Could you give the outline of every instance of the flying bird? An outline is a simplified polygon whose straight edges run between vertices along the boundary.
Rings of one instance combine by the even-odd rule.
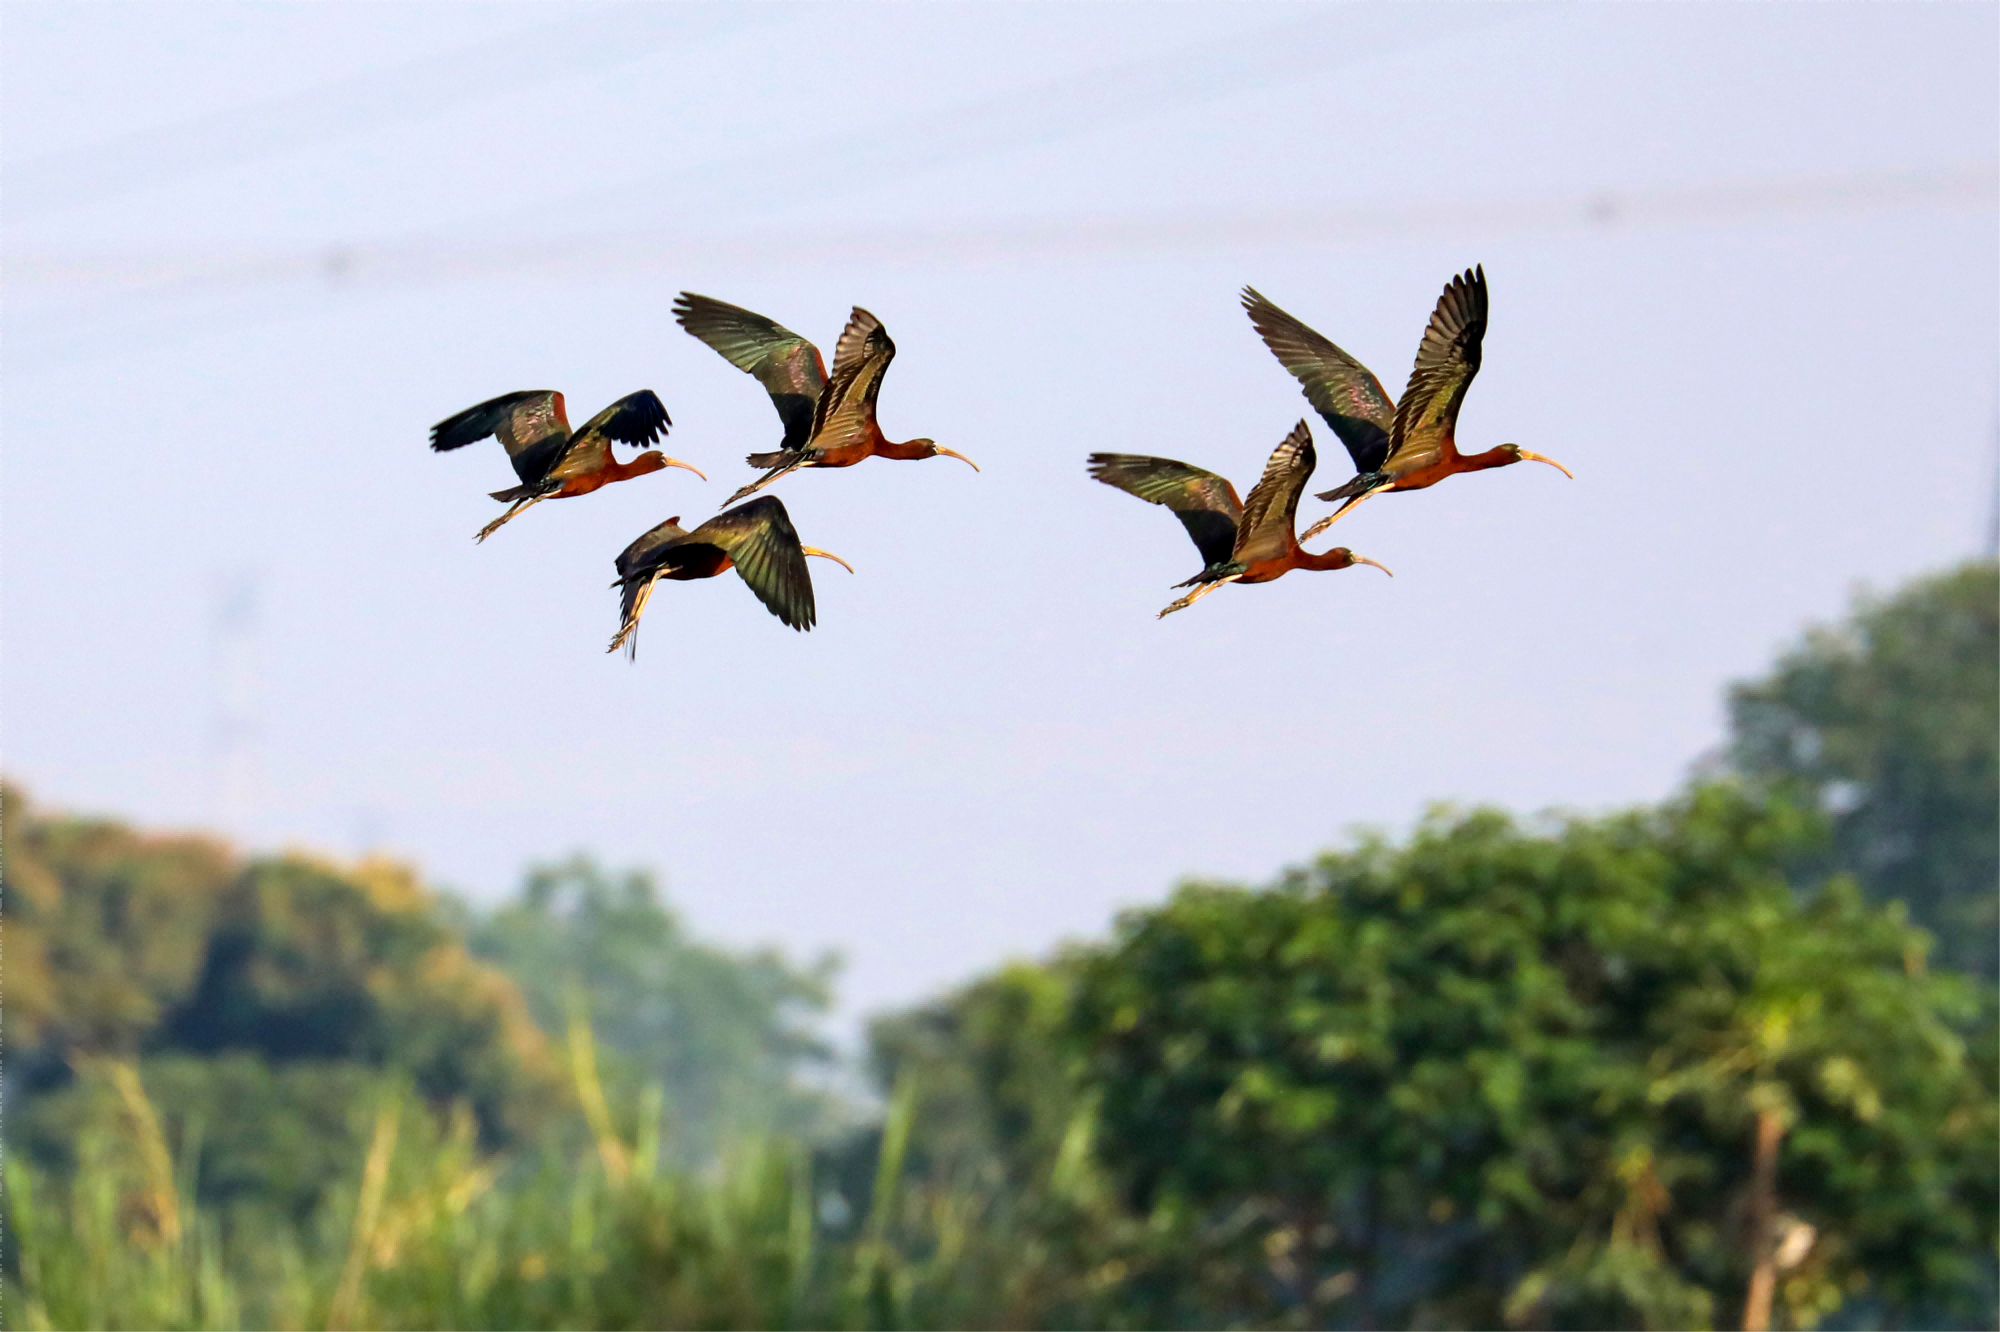
[[[1316,453],[1307,424],[1302,420],[1270,456],[1262,475],[1244,503],[1226,478],[1176,460],[1128,454],[1096,453],[1089,456],[1089,472],[1095,479],[1176,512],[1205,561],[1203,570],[1177,586],[1197,588],[1159,612],[1160,618],[1189,606],[1212,591],[1231,582],[1262,583],[1274,580],[1295,569],[1336,570],[1364,563],[1390,573],[1386,566],[1339,546],[1317,556],[1302,549],[1294,533],[1295,513],[1302,491],[1316,465]]]
[[[818,349],[808,340],[762,315],[704,296],[682,291],[672,308],[680,325],[740,369],[754,376],[771,396],[785,429],[779,450],[748,455],[749,464],[767,474],[736,492],[727,503],[734,503],[802,467],[848,467],[872,456],[909,460],[949,455],[979,470],[972,460],[925,437],[897,443],[886,439],[877,423],[876,406],[884,375],[896,349],[878,318],[856,306],[836,346],[831,378]]]
[[[785,625],[801,632],[813,628],[816,617],[813,589],[804,557],[810,555],[832,560],[853,572],[851,565],[829,552],[802,545],[781,500],[765,496],[719,514],[690,532],[680,527],[678,517],[670,518],[635,539],[615,560],[618,578],[612,586],[622,591],[620,627],[607,652],[624,645],[636,657],[636,631],[647,600],[658,580],[690,580],[714,577],[734,567],[759,600]]]
[[[1467,388],[1480,367],[1482,343],[1488,320],[1488,292],[1482,266],[1455,277],[1443,290],[1421,342],[1414,368],[1400,400],[1392,404],[1376,377],[1346,352],[1247,286],[1240,298],[1256,330],[1283,366],[1301,381],[1307,399],[1346,445],[1358,475],[1316,498],[1346,501],[1338,511],[1309,527],[1299,540],[1310,540],[1372,493],[1426,488],[1456,473],[1484,470],[1526,460],[1546,463],[1574,477],[1563,464],[1510,443],[1468,457],[1457,452],[1454,428]]]
[[[519,513],[544,499],[583,495],[610,484],[671,467],[685,468],[706,479],[699,469],[650,448],[623,465],[614,458],[611,443],[646,446],[663,437],[671,423],[659,397],[646,389],[618,400],[587,422],[581,430],[571,432],[561,392],[538,390],[505,394],[453,415],[432,428],[430,446],[435,452],[451,451],[496,435],[504,446],[522,484],[490,495],[511,507],[477,534],[480,543]]]

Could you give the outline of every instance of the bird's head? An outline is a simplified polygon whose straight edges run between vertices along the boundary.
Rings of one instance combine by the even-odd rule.
[[[1531,452],[1516,444],[1509,443],[1501,446],[1501,450],[1508,458],[1510,462],[1529,461],[1541,462],[1554,467],[1563,472],[1565,476],[1574,479],[1573,474],[1565,467],[1551,458]]]
[[[641,475],[673,467],[683,468],[694,473],[705,481],[705,474],[691,464],[672,458],[657,450],[647,450],[634,459],[632,469],[633,475]]]
[[[1359,564],[1365,564],[1379,569],[1393,578],[1393,572],[1377,561],[1356,554],[1346,547],[1337,547],[1328,553],[1342,561],[1337,567],[1344,568]]]
[[[926,458],[943,455],[956,458],[970,466],[977,472],[981,470],[972,460],[953,450],[938,445],[930,439],[916,439],[908,443],[919,451],[917,457]]]

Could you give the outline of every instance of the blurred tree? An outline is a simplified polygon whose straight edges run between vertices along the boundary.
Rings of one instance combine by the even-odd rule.
[[[462,941],[439,920],[435,901],[407,869],[382,860],[344,869],[294,856],[252,863],[235,877],[216,905],[201,973],[190,993],[169,1012],[154,1047],[201,1053],[254,1051],[271,1060],[345,1060],[408,1072],[420,1092],[439,1105],[462,1099],[471,1105],[489,1142],[517,1136],[546,1109],[562,1079],[514,983],[473,958]]]
[[[812,1025],[829,1007],[835,962],[830,956],[802,969],[774,950],[737,953],[692,941],[647,874],[634,870],[614,878],[584,856],[532,870],[517,899],[488,915],[465,913],[471,949],[516,980],[546,1031],[564,1031],[574,999],[583,1000],[598,1043],[616,1058],[612,1077],[656,1081],[664,1090],[669,1150],[684,1161],[709,1160],[733,1138],[778,1133],[812,1138],[831,1123],[833,1099],[809,1081],[830,1066],[831,1052]]]
[[[328,1102],[375,1083],[372,1071],[408,1075],[433,1103],[469,1103],[489,1143],[511,1139],[532,1128],[561,1097],[561,1074],[513,983],[475,959],[438,918],[437,903],[407,870],[384,861],[343,868],[297,855],[243,862],[217,841],[197,837],[145,835],[108,821],[43,816],[11,785],[4,793],[4,879],[0,884],[8,957],[5,1027],[8,1091],[28,1099],[9,1108],[29,1131],[9,1133],[46,1159],[64,1158],[90,1091],[71,1086],[74,1065],[90,1058],[143,1059],[171,1128],[205,1120],[209,1139],[203,1177],[231,1196],[263,1187],[275,1205],[300,1211],[338,1166],[324,1150],[347,1106]]]
[[[1084,967],[1071,1022],[1088,1055],[1083,1086],[1097,1098],[1099,1158],[1129,1204],[1174,1241],[1178,1263],[1128,1268],[1128,1316],[1162,1324],[1705,1326],[1736,1321],[1758,1266],[1749,1230],[1760,1205],[1764,1242],[1792,1244],[1771,1267],[1777,1316],[1806,1326],[1854,1295],[1933,1320],[1990,1318],[1983,1291],[1994,1243],[1997,1114],[1990,1061],[1968,1061],[1962,1032],[1979,1008],[1965,981],[1925,970],[1925,937],[1836,882],[1802,905],[1781,871],[1812,843],[1812,820],[1713,786],[1659,811],[1570,824],[1559,836],[1528,836],[1499,813],[1433,817],[1403,850],[1372,842],[1258,892],[1191,884],[1163,908],[1127,913],[1113,942]],[[1779,1124],[1760,1196],[1758,1133],[1767,1110]]]
[[[1939,961],[1992,978],[2000,974],[2000,566],[1983,561],[1912,583],[1884,601],[1862,597],[1844,625],[1812,629],[1765,679],[1736,685],[1730,694],[1734,767],[1823,809],[1833,818],[1836,863],[1856,876],[1873,899],[1907,901],[1914,919],[1939,937]]]

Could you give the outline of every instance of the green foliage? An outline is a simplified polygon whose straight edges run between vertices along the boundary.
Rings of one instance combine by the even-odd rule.
[[[1431,820],[1402,851],[1377,843],[1326,858],[1267,892],[1190,885],[1162,909],[1128,913],[1113,944],[1085,966],[1073,1019],[1090,1058],[1083,1083],[1098,1099],[1100,1160],[1130,1206],[1178,1235],[1188,1272],[1131,1287],[1155,1322],[1612,1326],[1708,1326],[1736,1315],[1748,1271],[1741,1230],[1753,1108],[1774,1097],[1790,1119],[1779,1196],[1820,1238],[1781,1289],[1788,1317],[1807,1325],[1855,1293],[1944,1316],[1979,1318],[1982,1269],[1994,1245],[1996,1115],[1991,1070],[1967,1062],[1963,1034],[1978,1008],[1964,981],[1925,970],[1926,937],[1836,882],[1801,907],[1782,871],[1810,848],[1811,821],[1714,786],[1658,812],[1572,823],[1557,836],[1528,836],[1497,812]]]
[[[436,1104],[467,1102],[494,1144],[531,1132],[560,1098],[561,1082],[544,1040],[510,981],[473,958],[438,918],[438,905],[407,870],[383,861],[343,867],[299,855],[244,861],[207,838],[144,835],[112,822],[37,815],[18,788],[4,792],[4,907],[8,966],[5,1020],[12,1117],[9,1140],[50,1164],[74,1163],[76,1127],[105,1092],[73,1079],[73,1068],[94,1058],[141,1058],[176,1134],[188,1123],[206,1126],[203,1186],[231,1204],[257,1194],[272,1209],[296,1215],[311,1208],[351,1142],[344,1118],[355,1095],[385,1074],[407,1075]]]
[[[1768,677],[1732,689],[1733,763],[1743,773],[1775,784],[1833,815],[1837,865],[1855,875],[1876,900],[1904,900],[1915,919],[1940,938],[1940,961],[1993,979],[2000,970],[2000,566],[1983,560],[1911,584],[1885,600],[1862,598],[1844,625],[1811,630]]]
[[[136,1067],[158,1112],[162,1133],[191,1172],[191,1190],[233,1230],[279,1223],[307,1224],[324,1197],[350,1174],[367,1141],[369,1108],[395,1080],[393,1075],[350,1061],[303,1060],[273,1063],[253,1054],[233,1053],[212,1057],[172,1054],[143,1059]],[[84,1144],[114,1134],[121,1113],[115,1093],[100,1080],[79,1079],[14,1108],[8,1141],[32,1159],[73,1170]]]
[[[828,1065],[831,1053],[810,1025],[830,1006],[833,959],[800,970],[773,949],[740,954],[695,942],[660,898],[651,876],[635,870],[613,879],[584,856],[530,871],[518,898],[488,915],[468,916],[469,946],[519,983],[537,1020],[551,1033],[565,1029],[573,1002],[582,999],[602,1047],[616,1056],[615,1084],[655,1083],[664,1090],[670,1150],[690,1164],[711,1159],[734,1139],[780,1134],[813,1138],[831,1121],[831,1103],[805,1080]]]

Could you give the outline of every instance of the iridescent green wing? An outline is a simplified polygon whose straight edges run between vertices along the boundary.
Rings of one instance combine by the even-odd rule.
[[[1287,554],[1295,544],[1295,514],[1304,488],[1316,465],[1316,453],[1307,423],[1303,419],[1270,456],[1261,477],[1246,500],[1232,557],[1233,561],[1246,564]]]
[[[787,626],[804,632],[814,626],[816,616],[813,590],[801,542],[780,499],[763,495],[702,523],[689,537],[689,542],[708,542],[729,554],[737,571],[762,603]]]
[[[744,309],[694,293],[681,292],[673,305],[674,315],[683,328],[760,382],[770,395],[786,430],[780,449],[800,449],[809,439],[818,401],[828,381],[821,354],[812,343],[774,321]]]
[[[1359,473],[1377,470],[1389,452],[1395,407],[1376,377],[1342,349],[1263,297],[1254,288],[1246,287],[1240,299],[1259,335],[1281,364],[1300,381],[1306,397],[1345,445]]]
[[[1232,484],[1221,476],[1173,459],[1113,453],[1093,453],[1088,460],[1089,473],[1094,479],[1142,499],[1169,508],[1179,518],[1208,566],[1230,562],[1243,507]]]
[[[650,445],[665,435],[671,423],[659,397],[652,390],[642,390],[618,400],[595,416],[571,436],[568,449],[546,474],[550,477],[567,477],[587,474],[603,469],[610,460],[610,445],[612,441],[638,447]]]
[[[496,435],[500,439],[522,483],[531,485],[544,479],[565,450],[570,436],[562,394],[548,389],[505,394],[446,418],[431,429],[430,447],[435,451],[451,451]]]
[[[1488,293],[1482,267],[1455,277],[1443,291],[1421,341],[1412,374],[1397,407],[1391,439],[1391,450],[1381,469],[1394,475],[1408,474],[1443,459],[1456,457],[1455,423],[1468,387],[1480,366],[1483,337],[1487,327]]]

